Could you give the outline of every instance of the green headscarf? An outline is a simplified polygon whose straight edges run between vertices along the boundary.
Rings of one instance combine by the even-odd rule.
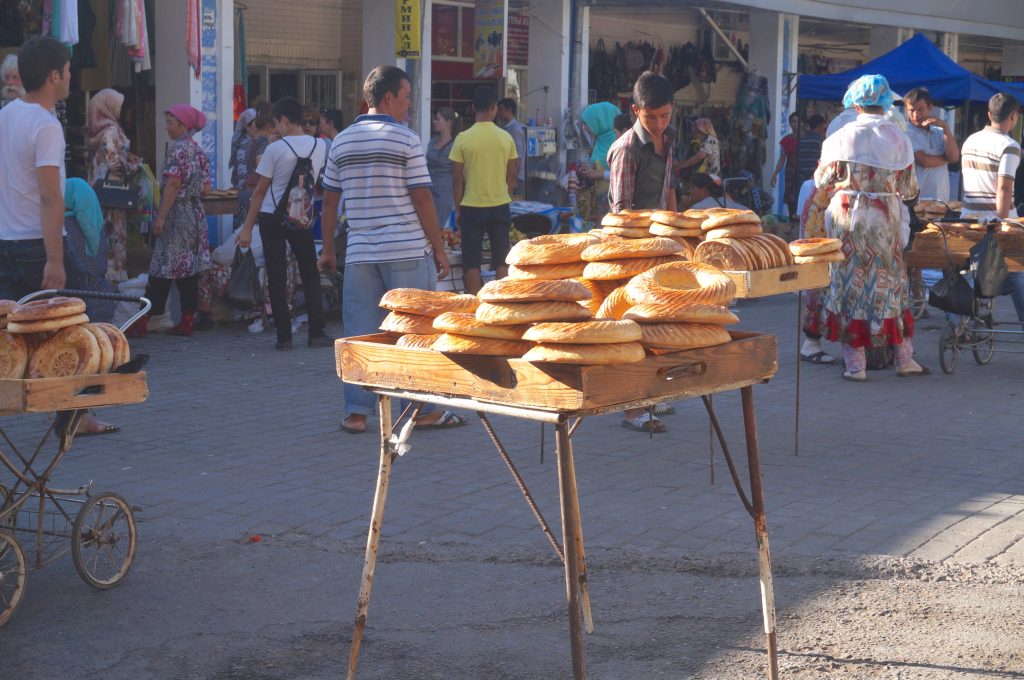
[[[591,156],[591,160],[599,164],[601,168],[608,170],[607,155],[611,146],[615,139],[614,120],[621,112],[617,106],[607,102],[602,102],[586,106],[579,117],[589,127],[595,138],[594,146]]]
[[[76,178],[70,178],[66,180],[64,193],[65,215],[75,217],[79,224],[85,238],[87,254],[92,257],[96,255],[103,229],[104,219],[101,207],[95,192],[84,179]]]

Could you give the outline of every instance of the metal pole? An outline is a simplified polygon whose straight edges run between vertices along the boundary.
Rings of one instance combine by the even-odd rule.
[[[378,395],[378,409],[380,425],[380,459],[377,483],[374,498],[368,535],[355,621],[347,671],[347,680],[355,680],[362,637],[370,600],[378,547],[387,495],[388,486],[394,455],[391,450],[390,439],[392,433],[391,412],[391,398],[384,395]]]
[[[797,324],[796,341],[796,381],[795,404],[794,439],[794,456],[799,456],[799,444],[801,388],[801,344],[803,301],[803,292],[801,289],[798,293]]]
[[[748,461],[748,467],[755,528],[759,555],[759,568],[764,628],[766,636],[769,657],[768,676],[769,680],[778,680],[777,644],[776,639],[776,620],[770,554],[760,465],[752,387],[746,386],[741,389],[743,415]]]
[[[569,620],[573,674],[574,680],[585,680],[585,671],[583,641],[580,623],[581,614],[579,598],[579,574],[576,520],[578,513],[576,490],[574,484],[573,461],[567,423],[563,421],[556,424],[556,452],[558,464],[564,555],[564,567]]]

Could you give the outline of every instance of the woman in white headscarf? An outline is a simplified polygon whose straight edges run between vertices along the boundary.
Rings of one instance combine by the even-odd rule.
[[[820,189],[835,189],[824,218],[828,235],[842,240],[843,261],[832,266],[831,283],[823,301],[822,326],[829,340],[842,342],[846,370],[841,377],[857,383],[866,380],[866,347],[893,346],[897,375],[901,377],[928,375],[928,369],[913,360],[913,319],[910,311],[907,275],[900,241],[901,201],[916,198],[918,191],[912,146],[906,135],[884,115],[892,107],[893,95],[884,76],[869,74],[851,84],[843,104],[857,109],[859,116],[825,141],[814,184]]]

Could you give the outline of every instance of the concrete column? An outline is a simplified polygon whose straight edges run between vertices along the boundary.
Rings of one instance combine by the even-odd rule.
[[[521,118],[526,119],[539,116],[538,124],[550,117],[556,125],[560,125],[562,113],[569,105],[569,58],[571,42],[571,0],[553,0],[548,2],[538,3],[530,7],[529,65],[527,79],[528,89]]]
[[[914,33],[913,29],[889,26],[872,26],[870,32],[868,58],[870,60],[879,57],[897,47],[912,37]]]
[[[786,75],[796,73],[799,35],[799,16],[770,11],[751,11],[749,24],[759,28],[750,32],[749,55],[749,66],[759,74],[767,78],[771,120],[767,131],[765,163],[762,168],[763,188],[769,189],[771,173],[778,160],[780,150],[779,143],[782,137],[788,133],[788,117],[796,108],[796,80]],[[775,193],[774,211],[780,215],[785,213],[785,206],[782,200],[783,192],[783,182],[780,177]]]
[[[362,22],[363,30],[362,53],[362,76],[364,77],[375,67],[382,64],[392,64],[399,65],[396,56],[395,28],[396,22],[396,3],[392,0],[363,0]],[[429,14],[429,5],[424,11]]]
[[[164,130],[162,112],[178,102],[188,103],[203,112],[208,120],[206,128],[194,137],[209,158],[213,185],[226,188],[231,180],[227,164],[233,127],[234,39],[233,0],[202,0],[201,9],[200,77],[196,78],[188,63],[183,40],[155,40],[156,47],[154,63],[156,88],[155,97],[157,109],[156,156],[159,172],[169,140]],[[185,26],[185,2],[162,2],[154,4],[155,24],[162,29],[183,31]],[[230,227],[230,218],[215,220],[211,225],[211,241],[218,243]]]

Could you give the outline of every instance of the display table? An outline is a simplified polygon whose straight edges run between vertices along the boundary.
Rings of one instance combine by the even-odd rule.
[[[905,259],[907,267],[949,269],[951,260],[957,266],[963,265],[970,257],[969,250],[985,236],[985,228],[972,227],[969,223],[931,224],[923,231],[917,234]],[[1003,252],[1009,272],[1024,271],[1024,230],[996,231],[995,236]]]
[[[236,212],[238,200],[237,194],[209,194],[202,197],[202,203],[206,216],[227,215],[232,215]]]
[[[407,451],[419,405],[392,423],[391,399],[398,398],[476,412],[564,566],[573,675],[576,680],[586,677],[582,631],[593,632],[588,581],[572,448],[572,435],[585,417],[647,407],[669,400],[701,397],[720,443],[739,497],[754,522],[768,657],[768,679],[778,678],[773,585],[758,448],[752,386],[769,380],[778,370],[775,336],[734,331],[730,343],[713,347],[654,355],[636,363],[611,366],[584,366],[532,363],[515,358],[444,354],[430,350],[395,347],[393,336],[375,335],[348,338],[336,342],[337,373],[345,382],[361,385],[377,395],[380,424],[380,460],[349,659],[347,677],[354,680],[369,603],[392,463]],[[555,425],[562,534],[561,546],[539,510],[486,416],[493,413]],[[749,480],[749,495],[740,480],[708,395],[737,389],[741,391]]]

